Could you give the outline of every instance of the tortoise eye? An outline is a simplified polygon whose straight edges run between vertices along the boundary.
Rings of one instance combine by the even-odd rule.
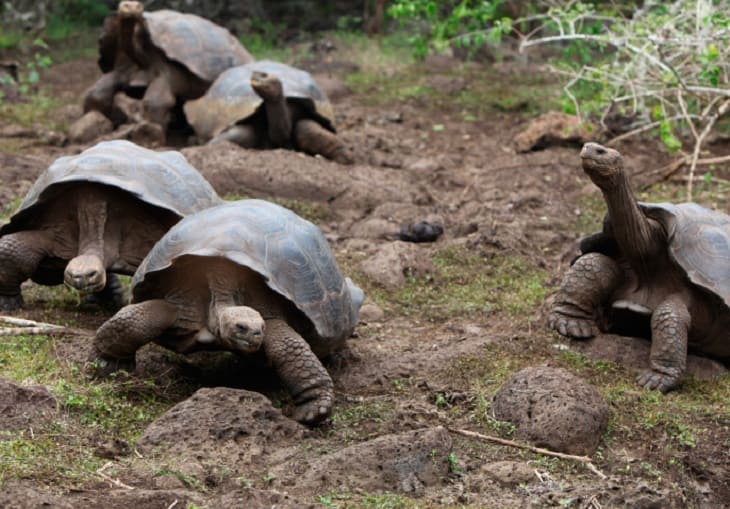
[[[603,148],[599,148],[596,150],[597,154],[602,155],[606,153],[606,150]]]

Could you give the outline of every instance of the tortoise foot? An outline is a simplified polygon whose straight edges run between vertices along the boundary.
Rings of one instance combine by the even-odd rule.
[[[576,339],[586,339],[595,336],[595,322],[591,319],[581,318],[554,309],[549,315],[548,320],[548,326],[562,335],[568,337]]]
[[[677,374],[673,374],[663,373],[649,369],[647,369],[640,374],[637,378],[637,383],[644,388],[654,390],[658,390],[665,393],[674,388],[680,383],[680,376]]]
[[[9,311],[16,310],[22,307],[23,303],[23,299],[20,293],[16,295],[0,295],[0,310],[5,311]]]
[[[297,402],[297,405],[292,416],[298,422],[309,425],[315,425],[322,422],[330,415],[334,400],[334,396],[332,392],[328,391],[323,391],[320,393],[311,395],[314,397],[304,402]]]
[[[134,372],[136,365],[135,357],[123,359],[119,359],[104,355],[96,351],[89,359],[91,366],[91,374],[93,378],[100,379],[108,378],[115,373],[122,371],[130,373]]]
[[[117,275],[112,273],[108,273],[106,285],[103,290],[85,295],[84,300],[84,304],[94,306],[98,306],[115,311],[121,308],[125,303],[124,294],[124,290]]]

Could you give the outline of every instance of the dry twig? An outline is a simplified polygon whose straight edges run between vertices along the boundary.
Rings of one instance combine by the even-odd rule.
[[[590,457],[573,455],[554,451],[525,444],[506,439],[483,434],[476,432],[462,429],[448,428],[450,432],[471,438],[475,438],[499,444],[531,451],[540,454],[581,462],[590,470],[602,479],[607,479],[606,475],[601,472],[593,465]]]

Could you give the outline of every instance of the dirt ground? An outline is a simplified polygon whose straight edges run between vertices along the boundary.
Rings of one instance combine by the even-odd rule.
[[[648,342],[605,334],[585,344],[563,340],[545,327],[546,304],[576,250],[579,236],[598,228],[603,210],[599,194],[580,170],[577,146],[554,146],[540,151],[516,153],[513,140],[534,114],[520,107],[501,109],[502,98],[480,110],[468,111],[455,99],[484,80],[496,80],[505,90],[522,85],[537,70],[530,64],[481,65],[443,59],[391,71],[392,75],[351,92],[341,91],[335,101],[341,137],[355,149],[358,164],[346,166],[288,151],[247,151],[231,145],[186,147],[182,151],[224,197],[270,197],[317,222],[330,240],[343,271],[366,290],[366,308],[344,359],[327,365],[335,380],[336,404],[331,421],[310,430],[286,417],[291,403],[266,368],[223,356],[182,358],[148,346],[138,354],[138,372],[118,382],[132,404],[152,397],[163,403],[136,418],[137,441],[87,423],[63,401],[50,413],[47,394],[25,400],[27,422],[12,426],[15,439],[63,424],[64,433],[42,435],[73,457],[86,457],[81,476],[7,465],[3,473],[0,507],[135,507],[139,509],[183,507],[663,507],[730,507],[730,378],[722,364],[694,356],[690,361],[691,376],[679,390],[664,396],[640,390],[632,381],[648,357]],[[510,439],[513,430],[492,418],[491,397],[519,368],[541,365],[563,367],[596,386],[609,403],[610,423],[592,460],[598,473],[575,461],[558,459],[459,435],[449,430],[466,429]],[[33,181],[56,157],[77,152],[86,147],[61,143],[52,126],[65,124],[79,114],[78,97],[98,75],[93,59],[76,59],[53,66],[44,77],[45,91],[65,103],[31,130],[4,121],[0,135],[0,204],[8,214]],[[25,308],[16,315],[94,330],[111,312],[85,309],[64,294],[28,287]],[[635,138],[618,145],[636,182],[644,182],[646,171],[667,165],[673,158],[652,138]],[[69,335],[51,338],[53,356],[68,369],[83,365],[89,351],[89,337]],[[441,222],[445,233],[435,243],[415,244],[394,240],[402,225],[422,220]],[[726,211],[730,201],[720,178],[728,171],[719,167],[716,180],[697,190],[697,200]],[[430,93],[387,96],[387,80],[407,76]],[[670,182],[652,187],[642,200],[682,196],[684,183]],[[333,76],[344,80],[349,66],[332,64]],[[727,149],[722,141],[710,147],[718,155]],[[16,383],[33,386],[33,372]],[[0,377],[11,376],[0,363]]]

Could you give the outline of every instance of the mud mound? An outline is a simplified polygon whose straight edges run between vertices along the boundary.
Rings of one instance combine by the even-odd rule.
[[[249,391],[219,387],[200,389],[189,398],[176,405],[151,424],[136,443],[140,451],[152,452],[159,446],[168,458],[225,458],[224,463],[239,466],[257,462],[266,453],[269,446],[281,447],[287,440],[296,441],[302,437],[306,428],[283,415],[279,409],[274,408],[269,400],[260,394]]]
[[[57,403],[55,398],[45,386],[21,386],[8,379],[0,379],[0,430],[13,430],[31,427],[38,428],[40,424],[44,423],[57,414]]]
[[[605,360],[639,371],[648,369],[651,343],[647,340],[610,334],[600,334],[588,340],[570,342],[570,348],[586,355],[594,359]],[[703,380],[712,380],[728,372],[728,368],[716,360],[695,355],[687,355],[687,373]]]
[[[197,168],[221,195],[231,194],[252,197],[266,197],[270,196],[329,203],[335,208],[371,208],[385,201],[413,202],[419,194],[403,173],[381,168],[362,166],[343,166],[330,161],[287,150],[246,150],[229,142],[182,149],[183,153],[191,164]],[[373,183],[384,183],[388,186],[374,186]]]
[[[436,427],[396,434],[386,435],[342,449],[319,458],[305,459],[296,459],[278,466],[273,470],[279,483],[294,492],[299,488],[311,493],[334,488],[344,491],[360,490],[376,492],[395,491],[418,495],[422,494],[425,487],[442,484],[446,481],[449,473],[448,455],[452,447],[452,439],[444,427]]]
[[[493,406],[494,414],[497,419],[512,422],[516,427],[516,435],[536,444],[554,450],[574,454],[592,455],[596,450],[602,434],[608,425],[609,407],[598,391],[594,387],[562,368],[540,367],[528,367],[515,374],[494,396]]]
[[[323,507],[318,504],[305,503],[295,499],[286,494],[275,491],[254,489],[245,489],[243,490],[231,491],[213,499],[208,502],[208,507],[215,508],[251,508],[304,509]]]

